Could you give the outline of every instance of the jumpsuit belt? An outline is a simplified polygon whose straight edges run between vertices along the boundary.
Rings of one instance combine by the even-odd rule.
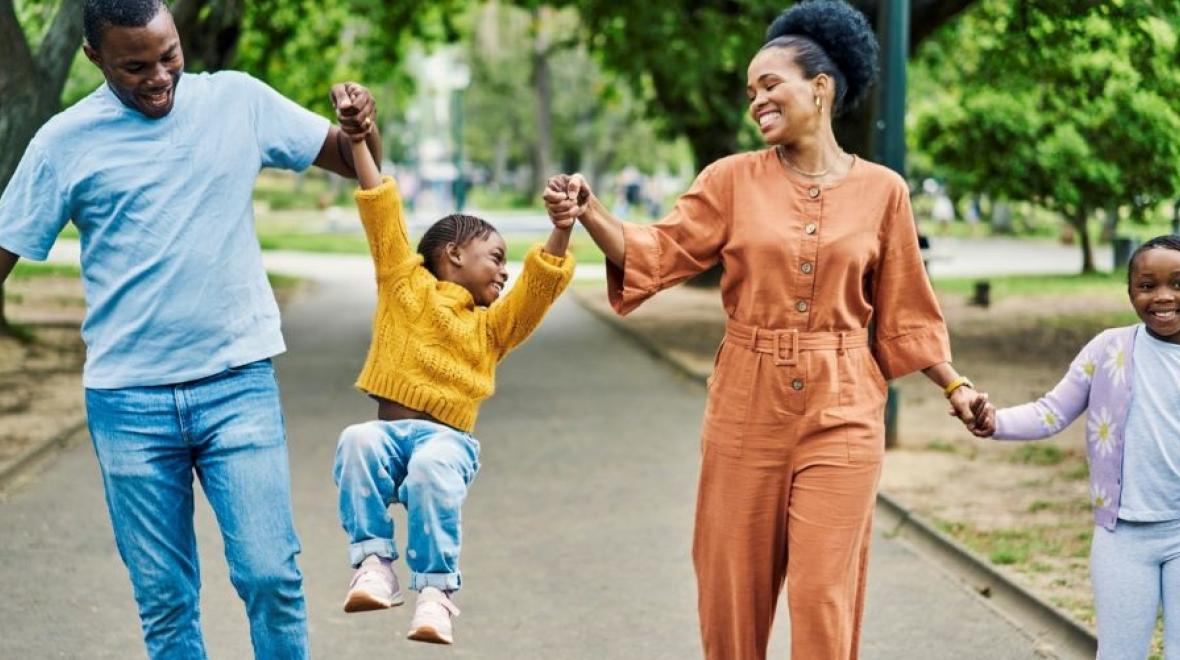
[[[813,351],[834,350],[843,355],[845,349],[865,348],[869,346],[869,334],[867,328],[835,332],[809,332],[796,329],[778,329],[764,328],[743,324],[730,319],[726,325],[726,342],[753,352],[772,355],[775,366],[797,366],[800,351]]]

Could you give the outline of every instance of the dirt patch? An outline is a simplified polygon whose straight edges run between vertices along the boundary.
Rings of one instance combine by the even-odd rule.
[[[887,453],[881,488],[919,515],[971,547],[1017,581],[1087,625],[1094,626],[1087,558],[1092,527],[1088,502],[1088,478],[1081,421],[1050,442],[1010,443],[974,439],[949,415],[943,394],[919,373],[894,381],[900,397],[899,445]],[[963,296],[939,295],[951,331],[955,368],[972,378],[999,405],[1013,405],[1037,398],[1057,383],[1080,348],[1101,329],[1135,321],[1125,301],[1106,297],[1032,296],[1005,298],[986,310],[969,306]],[[725,314],[716,291],[680,287],[665,291],[619,322],[695,373],[707,374],[724,331]],[[574,292],[583,303],[602,314],[611,314],[602,286],[578,286]]]
[[[81,370],[86,354],[78,330],[85,311],[81,282],[75,278],[55,276],[13,280],[5,285],[7,318],[15,327],[15,336],[0,336],[0,469],[50,438],[57,438],[85,420]]]
[[[80,279],[57,275],[15,279],[4,284],[6,315],[14,330],[13,336],[0,336],[0,471],[48,440],[58,438],[83,424],[85,419],[84,392],[80,376],[86,355],[79,328],[85,314],[84,296]],[[303,285],[296,280],[285,278],[275,282],[276,297],[281,306],[290,300]]]

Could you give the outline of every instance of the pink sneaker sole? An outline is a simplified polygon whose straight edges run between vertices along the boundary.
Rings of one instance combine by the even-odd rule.
[[[445,637],[441,634],[433,627],[425,625],[410,631],[407,636],[408,640],[439,644],[453,644],[453,639]]]
[[[404,598],[400,592],[396,593],[390,601],[376,597],[366,591],[358,590],[348,592],[343,608],[345,612],[349,613],[387,609],[404,604]]]

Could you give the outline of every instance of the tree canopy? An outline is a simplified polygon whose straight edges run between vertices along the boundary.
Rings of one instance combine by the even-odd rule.
[[[914,144],[928,155],[936,170],[959,189],[1001,198],[1036,202],[1063,215],[1080,234],[1086,272],[1094,270],[1087,220],[1097,208],[1148,206],[1180,193],[1180,116],[1174,102],[1180,92],[1179,3],[1174,0],[1137,2],[1121,0],[1082,3],[1059,0],[1031,0],[1019,3],[987,0],[935,37],[924,56],[940,91],[936,98],[918,102]]]

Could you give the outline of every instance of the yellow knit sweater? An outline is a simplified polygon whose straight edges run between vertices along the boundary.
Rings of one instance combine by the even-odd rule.
[[[506,293],[488,308],[475,306],[471,293],[459,285],[434,278],[409,243],[399,194],[394,180],[386,176],[381,186],[370,190],[358,190],[355,195],[376,268],[378,296],[369,355],[355,385],[363,391],[423,412],[452,427],[470,432],[474,427],[480,403],[493,394],[495,365],[512,349],[528,337],[571,280],[575,263],[571,255],[555,257],[535,246],[526,254],[522,275]]]

